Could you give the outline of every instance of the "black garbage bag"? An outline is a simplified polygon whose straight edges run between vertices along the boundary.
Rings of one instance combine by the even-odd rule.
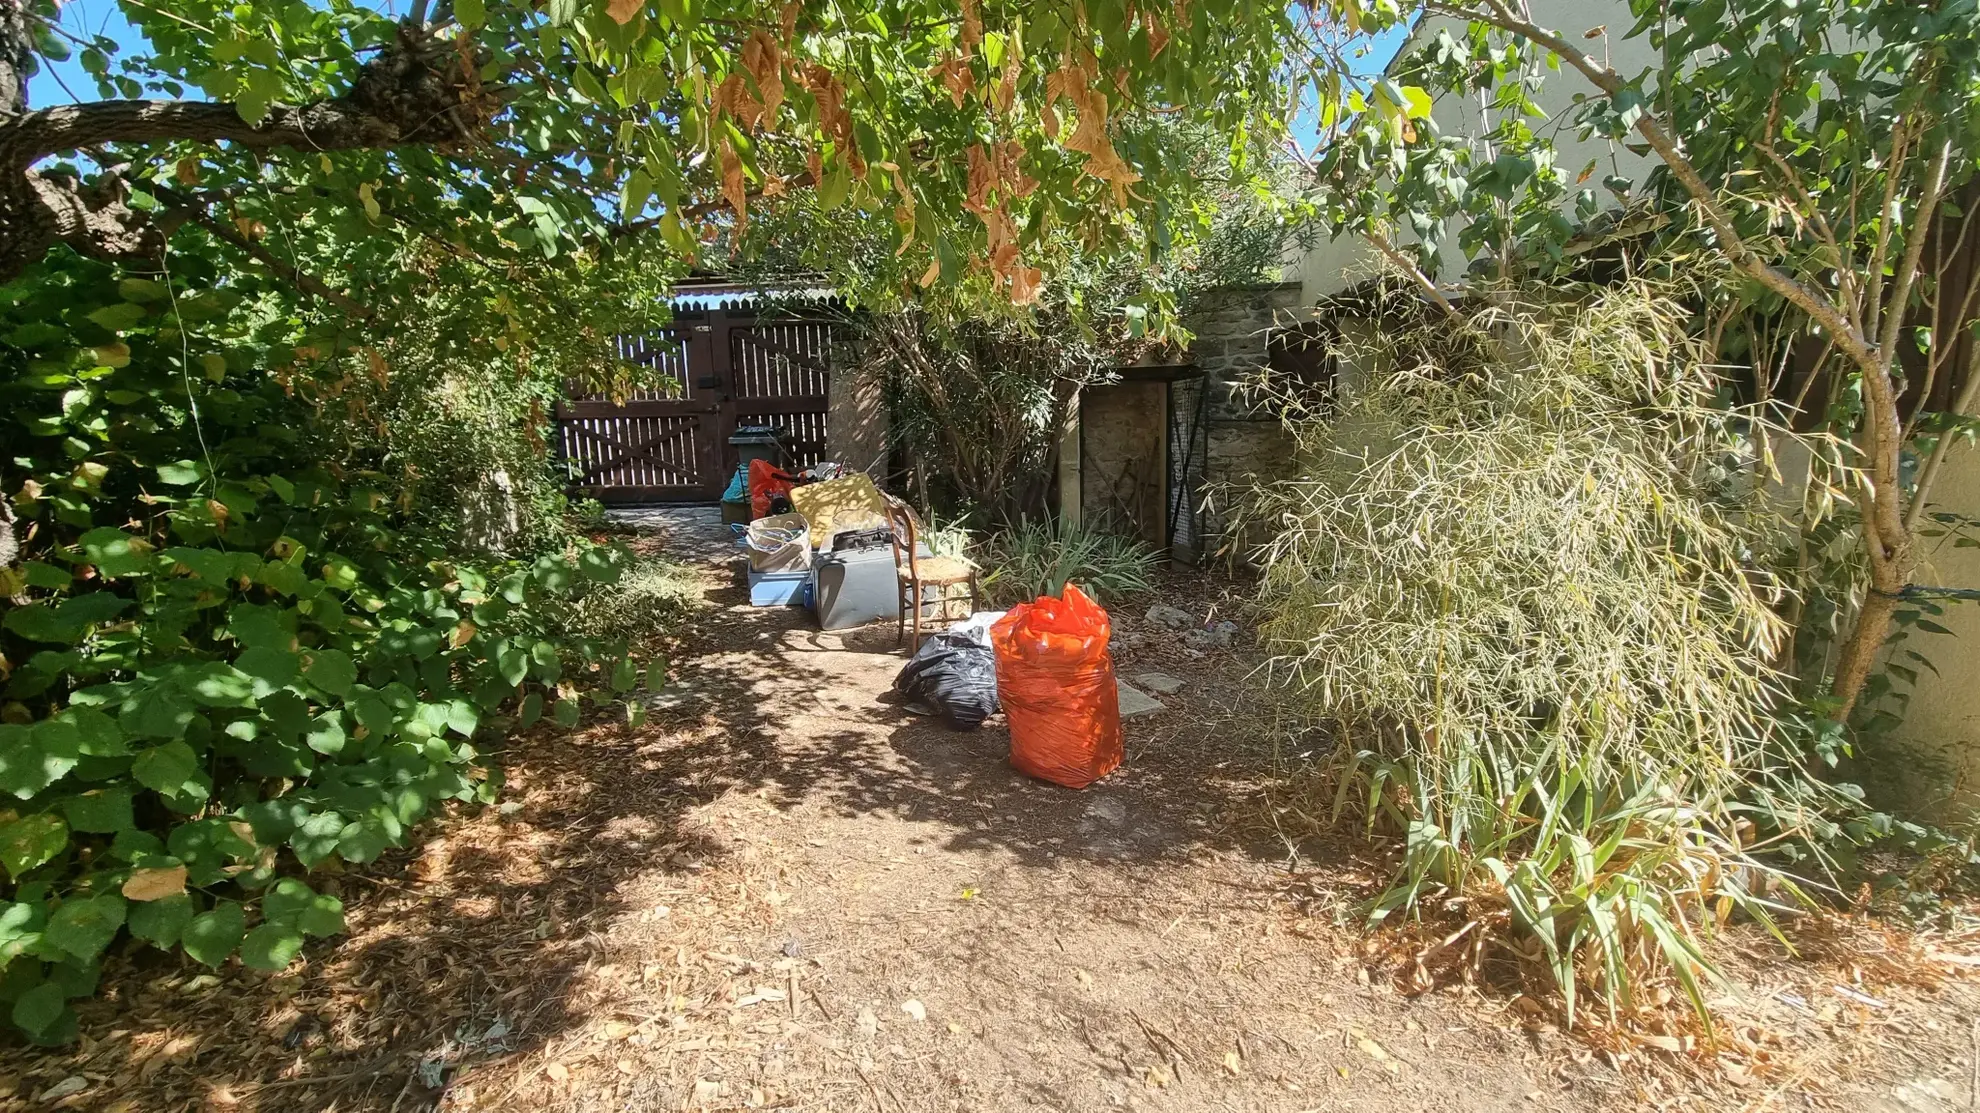
[[[939,716],[956,729],[973,729],[999,710],[995,673],[995,655],[981,632],[944,632],[929,637],[898,674],[894,684],[909,711]]]

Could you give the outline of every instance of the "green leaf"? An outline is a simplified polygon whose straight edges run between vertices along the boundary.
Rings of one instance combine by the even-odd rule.
[[[240,947],[243,963],[251,968],[273,973],[286,969],[300,952],[304,939],[299,930],[283,924],[265,923],[248,932]]]
[[[312,750],[326,756],[332,756],[342,752],[347,740],[340,712],[328,711],[315,716],[304,735],[304,742]]]
[[[553,713],[556,722],[567,729],[573,728],[578,725],[580,718],[580,703],[575,699],[558,699],[555,705]]]
[[[0,865],[4,865],[11,877],[17,881],[23,874],[60,854],[68,845],[69,831],[65,822],[58,817],[44,813],[23,818],[0,828]]]
[[[524,697],[519,709],[519,726],[526,729],[540,719],[543,709],[543,698],[541,694],[532,692]]]
[[[356,681],[357,673],[356,666],[349,654],[333,649],[316,649],[306,655],[302,670],[303,676],[318,688],[331,695],[341,697],[348,695]]]
[[[305,868],[311,868],[335,853],[346,822],[341,815],[333,811],[325,811],[310,816],[298,825],[288,842]]]
[[[87,629],[81,624],[62,620],[52,607],[39,603],[12,607],[0,621],[0,627],[29,640],[62,644],[72,644],[80,640]]]
[[[479,713],[471,702],[464,700],[452,700],[447,706],[447,726],[463,737],[471,737],[479,723]]]
[[[266,699],[295,679],[299,672],[300,658],[296,653],[265,646],[254,646],[241,653],[234,662],[234,667],[253,681],[252,698]]]
[[[65,777],[76,766],[81,744],[82,733],[73,723],[57,718],[26,727],[10,724],[0,724],[0,791],[7,791],[21,799],[29,798]]]
[[[292,609],[278,606],[241,603],[230,608],[227,617],[227,631],[242,648],[259,647],[288,651],[296,649],[296,636]]]
[[[495,657],[497,668],[504,683],[512,687],[521,683],[528,674],[529,660],[527,652],[519,645],[505,642],[496,652]]]
[[[57,982],[44,982],[22,994],[15,1002],[11,1015],[15,1024],[30,1035],[37,1036],[52,1031],[69,1012],[65,993]]]
[[[631,658],[627,656],[619,659],[614,668],[610,681],[613,691],[623,693],[633,688],[638,683],[638,671]]]
[[[246,931],[244,910],[239,903],[222,902],[212,910],[194,917],[182,932],[181,942],[187,954],[209,967],[219,967],[241,943]]]
[[[135,708],[128,708],[119,719],[119,725],[127,734],[145,738],[174,739],[183,736],[197,713],[189,699],[173,685],[159,685],[144,695]]]
[[[87,319],[110,331],[115,332],[131,328],[144,318],[145,312],[142,306],[125,302],[104,306],[88,314]]]
[[[122,897],[110,893],[92,898],[72,899],[62,904],[50,918],[43,938],[81,961],[92,960],[108,947],[125,923],[126,905]]]
[[[156,471],[162,483],[174,486],[187,486],[199,483],[203,478],[202,472],[195,462],[187,460],[157,466]]]
[[[132,804],[132,794],[128,788],[113,786],[65,798],[60,805],[71,829],[79,832],[111,834],[136,827]]]
[[[178,944],[184,932],[193,919],[194,908],[190,894],[180,893],[158,900],[133,904],[128,910],[128,926],[132,936],[168,950]]]
[[[347,861],[358,864],[368,863],[376,859],[382,852],[395,844],[396,836],[377,815],[368,815],[358,821],[346,825],[340,835],[337,848],[340,855]]]
[[[88,562],[96,567],[101,575],[113,578],[147,570],[151,562],[151,546],[142,539],[134,537],[118,529],[105,527],[87,531],[77,542]]]
[[[118,757],[128,755],[130,751],[115,720],[102,712],[91,708],[72,707],[54,716],[54,721],[67,721],[77,728],[77,746],[80,754],[95,757]]]
[[[179,794],[199,770],[198,757],[191,747],[182,742],[174,741],[142,751],[133,762],[132,774],[139,783],[162,793]]]
[[[266,922],[297,928],[306,934],[322,938],[344,931],[343,902],[334,896],[314,892],[305,883],[293,878],[285,878],[276,882],[264,898],[262,912]]]

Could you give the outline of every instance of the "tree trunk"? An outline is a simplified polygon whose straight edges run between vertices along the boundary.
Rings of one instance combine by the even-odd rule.
[[[1834,716],[1838,721],[1846,721],[1853,710],[1887,638],[1899,600],[1896,593],[1873,586],[1866,595],[1852,633],[1842,646],[1832,686],[1832,695],[1841,702]]]
[[[311,151],[473,143],[500,109],[499,90],[480,85],[475,67],[462,65],[454,44],[411,22],[401,25],[398,39],[365,65],[344,95],[299,106],[273,105],[251,125],[233,103],[160,100],[111,100],[30,110],[25,75],[32,62],[32,17],[22,0],[0,0],[0,284],[10,280],[62,241],[87,254],[108,258],[155,257],[163,250],[164,233],[126,205],[130,189],[120,175],[106,171],[90,181],[34,168],[43,158],[71,151],[93,152],[103,144],[183,140],[232,143],[258,149],[290,147]]]

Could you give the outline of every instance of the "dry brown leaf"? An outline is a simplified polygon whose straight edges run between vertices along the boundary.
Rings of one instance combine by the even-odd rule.
[[[719,157],[722,182],[722,193],[735,213],[737,232],[739,236],[747,226],[747,208],[748,198],[743,168],[739,155],[725,137],[722,143]]]
[[[788,0],[781,11],[780,18],[783,44],[788,49],[794,42],[797,22],[802,10],[802,0]]]
[[[1015,305],[1029,305],[1038,301],[1042,291],[1042,271],[1035,267],[1019,267],[1013,274],[1011,282],[1011,299]]]
[[[1225,1052],[1222,1061],[1222,1067],[1233,1076],[1237,1076],[1243,1074],[1243,1064],[1239,1053],[1235,1050]]]
[[[725,112],[734,119],[741,128],[747,131],[757,130],[765,115],[765,107],[750,91],[742,73],[733,73],[721,83],[714,99],[713,108],[718,112]]]
[[[644,5],[644,0],[609,0],[607,11],[610,17],[620,24],[628,23],[640,12]]]
[[[139,902],[149,902],[184,893],[186,889],[187,868],[181,865],[167,868],[151,868],[135,870],[122,887],[121,893],[128,900]]]
[[[940,81],[949,91],[953,105],[958,108],[962,107],[968,95],[975,87],[974,73],[969,63],[964,57],[953,55],[931,69],[930,75]]]
[[[962,0],[961,4],[962,26],[960,40],[963,51],[966,57],[972,52],[976,44],[981,41],[983,32],[981,20],[976,0]]]
[[[931,257],[929,265],[918,280],[918,285],[924,288],[931,286],[939,279],[941,271],[941,260],[938,252]]]
[[[967,152],[968,168],[967,191],[963,208],[980,215],[987,213],[989,209],[988,193],[997,182],[997,168],[989,152],[980,143],[971,145]]]
[[[452,631],[449,639],[451,647],[457,649],[467,644],[473,637],[477,631],[476,625],[472,621],[462,620]]]
[[[741,61],[755,83],[760,96],[761,118],[765,121],[773,121],[784,99],[782,52],[776,39],[766,30],[759,28],[752,32],[741,53]]]
[[[565,1065],[559,1062],[551,1062],[545,1068],[545,1074],[553,1081],[561,1085],[570,1082],[570,1071]]]

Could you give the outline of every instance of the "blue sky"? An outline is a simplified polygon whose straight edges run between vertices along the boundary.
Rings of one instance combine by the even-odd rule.
[[[85,39],[101,34],[120,44],[123,57],[143,51],[143,37],[123,18],[117,0],[70,0],[61,7],[63,27]],[[39,107],[97,98],[98,94],[94,81],[83,69],[77,57],[44,68],[30,80],[30,104]],[[1362,76],[1381,72],[1399,50],[1407,31],[1400,26],[1364,41],[1353,59],[1352,71]],[[1309,89],[1304,105],[1294,122],[1293,132],[1302,149],[1310,153],[1318,143],[1318,119]],[[379,6],[389,12],[397,5],[390,0]]]

